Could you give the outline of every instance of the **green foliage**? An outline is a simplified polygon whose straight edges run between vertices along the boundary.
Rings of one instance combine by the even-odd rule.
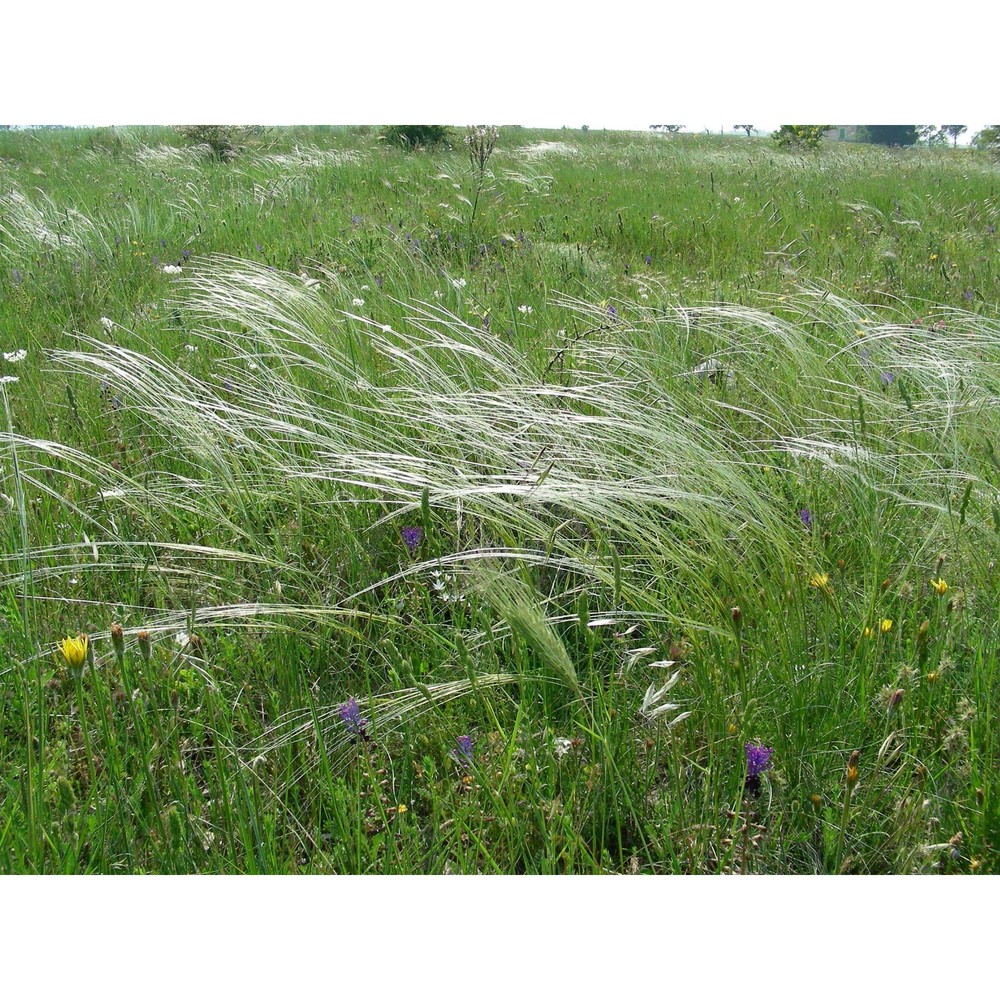
[[[789,148],[808,149],[817,149],[822,141],[824,133],[832,127],[828,125],[783,125],[771,135],[778,146]]]
[[[974,137],[973,142],[978,148],[1000,153],[1000,125],[991,125],[983,129]]]
[[[265,131],[261,126],[194,125],[175,126],[174,130],[190,145],[208,147],[214,157],[224,162],[235,160],[258,142]]]
[[[449,127],[441,125],[391,125],[382,127],[380,134],[383,141],[393,146],[402,146],[408,149],[423,148],[448,144],[452,137],[452,131]]]
[[[432,157],[391,155],[370,131],[333,128],[283,130],[229,171],[175,144],[169,131],[0,135],[0,377],[0,652],[6,665],[1,734],[4,872],[992,872],[1000,865],[998,576],[1000,411],[993,407],[1000,356],[995,267],[996,169],[990,158],[828,143],[809,156],[786,157],[743,138],[526,130],[493,146],[490,129]],[[745,742],[775,748],[758,790],[746,786]],[[91,658],[77,679],[58,642],[85,631]],[[352,695],[369,723],[365,739],[346,731],[338,709]],[[476,747],[471,761],[452,754],[463,736]],[[424,532],[412,552],[400,533],[408,525]],[[465,200],[482,185],[478,215]]]
[[[913,125],[866,125],[860,127],[858,140],[878,145],[893,146],[907,146],[914,145],[919,137],[917,126]]]

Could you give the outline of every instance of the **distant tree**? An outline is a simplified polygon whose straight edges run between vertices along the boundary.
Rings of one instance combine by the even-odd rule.
[[[1000,153],[1000,125],[991,125],[982,130],[973,138],[973,142],[978,148]]]
[[[447,143],[452,136],[450,127],[439,125],[391,125],[383,127],[380,133],[382,140],[392,145],[400,145],[405,148],[412,149]]]
[[[746,132],[747,137],[750,137],[752,132],[756,132],[756,127],[753,125],[734,125],[733,127],[734,129],[743,130]]]
[[[670,133],[676,133],[683,129],[684,125],[650,125],[649,128],[654,131],[662,131]]]
[[[957,147],[957,138],[968,130],[966,125],[946,125],[942,128],[948,136],[952,138],[953,143],[953,147]]]
[[[772,133],[772,138],[779,146],[793,148],[817,149],[825,132],[830,129],[831,125],[782,125],[776,132]]]
[[[864,131],[862,140],[870,143],[891,146],[907,146],[915,144],[918,138],[918,133],[916,125],[867,125],[862,127]]]

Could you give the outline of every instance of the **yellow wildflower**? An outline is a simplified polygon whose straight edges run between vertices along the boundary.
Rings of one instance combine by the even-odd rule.
[[[888,633],[891,629],[893,625],[893,620],[889,619],[882,619],[880,623],[880,629],[883,634]]]
[[[829,575],[826,573],[817,572],[811,575],[810,582],[811,586],[821,589],[827,589],[829,582]]]
[[[935,253],[930,255],[930,261],[934,261],[938,259],[938,254]]]
[[[61,641],[59,648],[67,664],[71,670],[81,670],[87,657],[89,638],[86,634],[80,633],[76,638],[68,637]]]
[[[397,809],[398,814],[402,815],[408,812],[408,807],[404,804],[399,804]]]
[[[932,587],[939,596],[943,596],[948,590],[948,584],[941,578],[936,579],[932,579],[929,581]]]
[[[863,631],[864,638],[871,638],[874,634],[873,629],[869,627],[865,627]]]

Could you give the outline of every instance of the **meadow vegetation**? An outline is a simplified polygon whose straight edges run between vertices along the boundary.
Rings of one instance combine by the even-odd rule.
[[[168,128],[0,133],[0,636],[0,870],[11,872],[430,873],[992,873],[1000,834],[997,731],[1000,442],[1000,166],[983,150],[838,144],[781,149],[771,139],[485,128],[424,149],[386,141],[377,128],[247,129],[227,152]]]

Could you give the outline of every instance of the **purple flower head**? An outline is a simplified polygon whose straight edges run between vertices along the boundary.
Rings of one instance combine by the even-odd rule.
[[[191,252],[189,249],[184,249],[182,252],[182,256],[184,260],[188,260],[190,256]]]
[[[652,259],[651,255],[646,255],[645,258],[645,262],[647,266],[650,266],[652,262]]]
[[[160,248],[164,248],[168,245],[165,239],[160,239],[159,244],[162,247]]]
[[[474,743],[469,735],[458,736],[457,741],[458,747],[449,751],[449,756],[463,767],[467,767],[473,762],[474,750]]]
[[[262,244],[258,243],[255,246],[256,251],[259,253],[263,253],[264,251]]]
[[[362,220],[362,216],[356,214],[351,216],[351,223],[356,226],[360,224]]]
[[[805,528],[810,529],[812,525],[812,517],[811,512],[808,508],[804,508],[799,511],[799,517]]]
[[[121,236],[116,236],[115,239],[115,246],[119,246],[122,244],[123,240]]]
[[[758,779],[759,775],[771,768],[771,759],[775,750],[760,744],[747,743],[745,746],[747,762],[748,779]]]
[[[23,278],[21,272],[15,268],[12,272],[12,279],[15,285],[18,286],[22,283]]]
[[[612,305],[608,305],[608,315],[612,318],[616,318],[618,314],[616,308]]]
[[[403,527],[401,531],[402,538],[410,553],[414,554],[422,541],[424,534],[423,528],[418,526]]]
[[[972,301],[974,298],[974,292],[972,289],[968,289],[963,292],[963,298],[967,301]]]
[[[891,385],[894,381],[895,377],[893,372],[889,371],[881,371],[879,377],[883,384],[887,385]]]
[[[352,695],[346,703],[339,705],[338,714],[349,734],[362,737],[366,736],[365,729],[368,723],[367,719],[362,718],[360,708]]]

